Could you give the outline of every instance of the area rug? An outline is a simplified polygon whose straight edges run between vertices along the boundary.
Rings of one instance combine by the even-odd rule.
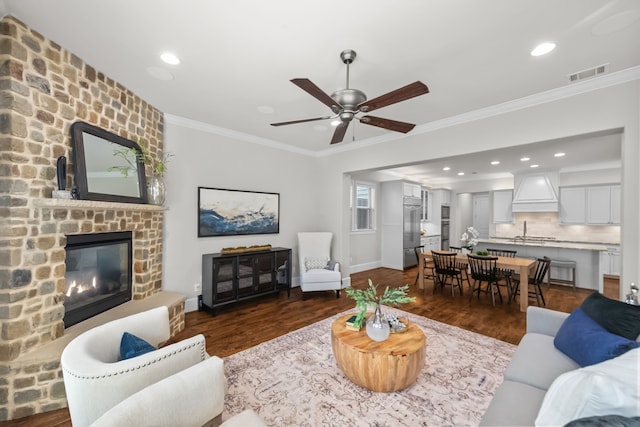
[[[272,340],[225,358],[224,363],[228,384],[223,421],[245,409],[253,409],[271,426],[470,426],[478,424],[495,391],[502,381],[502,375],[515,349],[514,345],[399,310],[389,308],[390,313],[407,319],[420,327],[426,335],[427,345],[425,365],[415,383],[401,391],[390,393],[376,393],[355,385],[339,369],[334,358],[331,345],[331,325],[335,319],[348,313],[344,312]]]

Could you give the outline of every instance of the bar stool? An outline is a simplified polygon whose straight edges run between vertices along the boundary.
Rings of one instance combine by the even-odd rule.
[[[564,258],[552,258],[548,275],[547,284],[548,288],[552,284],[571,284],[575,292],[576,286],[576,261]],[[563,269],[571,269],[571,279],[569,280],[551,277],[552,267]]]

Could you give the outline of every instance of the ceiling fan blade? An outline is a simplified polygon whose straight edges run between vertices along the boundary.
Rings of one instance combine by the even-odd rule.
[[[322,117],[314,118],[297,120],[284,122],[274,123],[271,124],[271,126],[279,126],[295,124],[307,122],[323,120],[333,118],[336,116],[324,116],[326,117]]]
[[[410,99],[430,92],[428,88],[424,83],[417,81],[410,84],[370,100],[364,102],[358,105],[358,109],[363,112],[368,112],[396,103]]]
[[[290,81],[314,97],[337,113],[341,107],[337,102],[312,82],[308,79],[304,78],[298,78],[290,80]]]
[[[367,115],[359,118],[360,122],[366,124],[394,131],[403,133],[407,133],[412,130],[416,126],[414,124],[398,121]]]
[[[334,144],[342,142],[346,133],[348,127],[350,122],[340,122],[342,123],[337,126],[331,141],[331,144]]]

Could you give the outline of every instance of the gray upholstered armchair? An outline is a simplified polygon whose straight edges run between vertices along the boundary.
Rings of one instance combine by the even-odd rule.
[[[330,252],[332,236],[332,232],[300,232],[298,235],[298,246],[300,277],[300,285],[303,292],[335,290],[338,298],[343,286],[339,263],[332,260]]]

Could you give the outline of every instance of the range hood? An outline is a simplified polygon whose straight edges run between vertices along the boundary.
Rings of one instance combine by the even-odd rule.
[[[539,171],[541,172],[515,174],[514,179],[515,188],[512,209],[513,212],[559,212],[558,193],[559,173],[556,171]]]

